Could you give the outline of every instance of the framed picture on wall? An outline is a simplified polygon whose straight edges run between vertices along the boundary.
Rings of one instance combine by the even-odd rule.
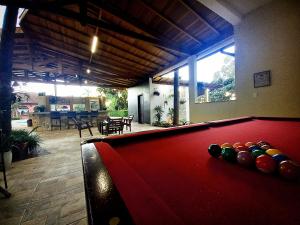
[[[271,84],[271,72],[269,69],[268,71],[264,71],[256,73],[254,73],[254,88],[257,88],[261,87],[270,86]]]

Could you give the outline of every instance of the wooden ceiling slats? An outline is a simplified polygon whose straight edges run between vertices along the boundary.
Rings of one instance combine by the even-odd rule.
[[[74,43],[70,43],[71,39],[64,37],[64,40],[62,40],[57,37],[53,36],[53,33],[47,35],[43,32],[39,32],[38,30],[33,30],[36,29],[32,26],[30,29],[26,28],[27,33],[34,33],[35,37],[31,37],[32,39],[36,39],[40,41],[38,42],[46,41],[49,43],[53,42],[52,43],[56,46],[61,46],[61,47],[69,50],[70,51],[74,51],[75,48],[78,54],[83,54],[87,56],[90,54],[89,51],[88,45],[84,44],[82,47],[83,44],[78,42],[76,44]],[[118,67],[131,72],[137,74],[136,76],[143,76],[138,74],[142,73],[145,71],[141,68],[139,68],[132,65],[130,66],[126,64],[122,64],[121,62],[115,61],[117,62],[113,63],[118,65]],[[103,52],[103,54],[101,55],[94,55],[94,59],[98,60],[99,61],[111,63],[117,56],[110,57],[108,56],[109,54]],[[123,59],[118,58],[121,60]]]
[[[156,9],[150,4],[149,4],[143,0],[138,0],[148,9],[149,9],[162,19],[168,23],[172,26],[179,30],[181,32],[188,36],[188,37],[192,39],[197,43],[201,45],[203,43],[196,37],[195,37],[189,33],[184,29],[176,24],[175,22],[163,15]]]
[[[218,35],[221,33],[217,30],[217,29],[201,16],[198,13],[187,1],[183,0],[178,0],[178,1],[191,11],[202,23],[204,23],[207,27]]]
[[[42,81],[46,73],[54,74],[61,79],[65,79],[72,83],[78,83],[78,76],[84,78],[101,85],[110,85],[116,87],[127,87],[132,86],[150,77],[200,51],[232,35],[233,27],[229,23],[196,0],[70,0],[44,0],[45,4],[38,4],[41,0],[3,0],[4,4],[10,4],[29,9],[21,21],[21,26],[24,30],[25,36],[18,31],[14,53],[14,76],[24,79],[27,72],[29,78]],[[91,55],[90,49],[92,38],[97,29],[99,41],[97,52]],[[168,83],[172,82],[164,78],[154,78],[155,82]],[[85,72],[88,68],[92,71],[89,75]]]
[[[119,53],[115,53],[108,51],[104,49],[102,43],[106,43],[102,41],[100,41],[99,46],[102,47],[97,50],[100,52],[100,53],[104,51],[105,52],[112,55],[114,57],[119,57],[123,59],[139,65],[146,69],[149,68],[155,68],[152,63],[150,65],[148,61],[147,64],[139,63],[142,62],[146,62],[138,58],[138,60],[132,60],[122,56],[125,54],[121,55]],[[88,50],[89,45],[81,40],[80,40],[78,35],[69,35],[65,33],[60,33],[53,29],[48,27],[44,27],[40,25],[37,25],[34,21],[30,21],[32,27],[38,27],[47,31],[51,31],[51,33],[57,34],[66,38],[65,40],[67,40],[67,39],[76,41],[87,46],[85,46]],[[120,49],[117,49],[123,51],[124,54],[124,50]],[[85,38],[87,37],[86,35]],[[162,66],[161,64],[160,66]],[[157,66],[157,63],[156,64]]]

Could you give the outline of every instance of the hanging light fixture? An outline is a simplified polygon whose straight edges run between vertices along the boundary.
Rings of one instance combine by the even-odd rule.
[[[92,54],[94,54],[96,51],[98,42],[98,38],[96,35],[93,37],[91,49]]]
[[[86,84],[89,82],[86,80],[83,82]]]
[[[87,74],[90,74],[91,70],[89,68],[86,70]]]

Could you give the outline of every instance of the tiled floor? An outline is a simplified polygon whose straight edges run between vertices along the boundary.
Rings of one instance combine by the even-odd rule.
[[[11,198],[6,199],[0,194],[0,225],[51,225],[62,224],[83,225],[87,224],[86,217],[85,201],[82,169],[80,147],[80,139],[77,130],[72,130],[52,131],[39,132],[43,140],[42,146],[49,154],[13,163],[12,167],[8,172],[8,178],[9,190],[12,194]],[[132,130],[137,131],[155,129],[157,128],[147,125],[141,125],[134,123]],[[83,131],[83,139],[89,137],[88,131]],[[98,134],[97,130],[93,127],[93,135]],[[2,173],[0,179],[3,186]],[[16,125],[19,129],[21,125]]]

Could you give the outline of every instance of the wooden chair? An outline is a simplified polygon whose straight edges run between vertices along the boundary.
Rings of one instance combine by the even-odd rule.
[[[92,125],[89,122],[77,121],[74,117],[73,120],[77,129],[78,129],[80,138],[82,137],[81,132],[82,130],[87,129],[88,129],[91,136],[93,136],[91,129]]]
[[[107,122],[103,128],[102,132],[103,134],[108,135],[114,133],[119,133],[119,134],[123,133],[124,124],[123,119],[124,118],[117,118],[113,119],[109,117]]]
[[[52,132],[52,128],[55,127],[59,127],[60,131],[61,129],[61,116],[60,112],[55,111],[51,111],[50,114],[50,128]]]
[[[131,133],[131,122],[133,121],[134,115],[129,115],[128,118],[124,118],[124,126],[126,126],[126,131],[128,128],[129,127]]]

